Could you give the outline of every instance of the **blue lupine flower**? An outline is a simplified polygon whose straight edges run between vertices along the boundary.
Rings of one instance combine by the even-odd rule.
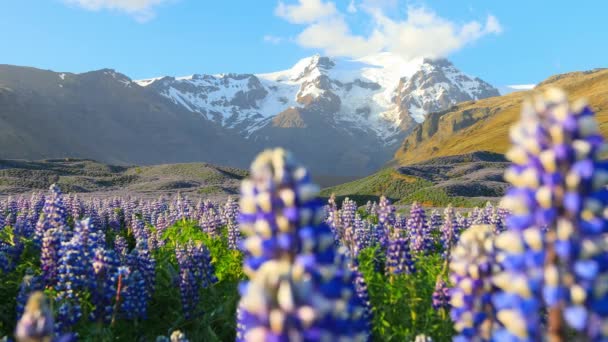
[[[46,231],[52,228],[58,230],[63,229],[66,225],[67,213],[63,201],[62,195],[59,187],[54,184],[50,188],[50,194],[46,199],[42,210],[42,214],[37,222],[35,232],[35,238],[37,242],[41,241]]]
[[[119,267],[118,271],[118,275],[122,277],[120,293],[121,302],[120,303],[120,310],[126,319],[143,319],[147,318],[147,312],[149,296],[145,281],[139,270],[131,270],[125,267]]]
[[[429,228],[426,221],[426,215],[423,208],[416,202],[414,202],[411,207],[410,211],[410,215],[408,219],[407,226],[409,236],[408,237],[410,245],[410,249],[414,254],[427,253],[432,250],[432,239]]]
[[[223,215],[224,221],[227,226],[228,234],[228,247],[233,250],[237,250],[241,239],[240,234],[240,230],[237,223],[238,209],[239,211],[238,204],[235,200],[230,196],[224,206]]]
[[[510,134],[513,144],[506,156],[514,163],[505,173],[505,178],[513,185],[503,200],[503,206],[511,211],[507,223],[509,228],[500,246],[503,251],[505,274],[495,282],[503,289],[495,301],[505,306],[498,313],[499,319],[504,325],[504,336],[524,336],[531,341],[541,333],[533,325],[541,319],[529,313],[546,304],[549,318],[547,330],[549,338],[566,338],[563,321],[592,340],[602,340],[608,337],[608,306],[608,289],[605,285],[608,272],[608,250],[603,243],[604,235],[608,230],[607,219],[604,208],[608,205],[608,165],[599,158],[605,146],[592,111],[582,102],[570,106],[566,94],[556,89],[550,89],[543,98],[539,97],[535,104],[528,103],[523,106],[521,121],[512,128]],[[514,327],[512,322],[525,322]]]
[[[120,260],[123,262],[125,261],[128,253],[129,253],[127,241],[126,240],[123,236],[117,235],[115,238],[114,244],[114,248],[115,252]]]
[[[92,260],[93,278],[91,285],[91,300],[94,308],[90,315],[91,320],[100,321],[106,323],[110,323],[114,309],[114,300],[117,289],[117,281],[119,261],[114,250],[107,250],[103,248],[96,248],[94,252]]]
[[[378,220],[379,224],[386,228],[394,226],[395,222],[395,213],[396,209],[391,203],[389,199],[384,196],[381,196],[378,206],[377,211]]]
[[[200,299],[200,290],[209,286],[218,281],[211,263],[211,257],[207,248],[202,244],[195,245],[191,241],[185,246],[176,248],[176,255],[180,271],[180,278],[178,282],[182,301],[182,307],[186,318],[191,318],[195,312],[196,306]]]
[[[81,295],[88,287],[90,279],[90,266],[89,261],[85,257],[85,246],[83,242],[81,234],[76,234],[68,242],[62,242],[59,251],[59,265],[57,271],[57,282],[55,286],[56,294],[55,301],[58,307],[58,311],[56,323],[56,330],[62,333],[69,332],[72,326],[77,323],[82,315],[80,300]]]
[[[495,273],[494,228],[488,225],[476,225],[463,232],[457,244],[451,252],[450,271],[450,278],[453,285],[450,303],[452,307],[451,312],[451,317],[454,322],[454,327],[458,334],[457,340],[468,341],[490,341],[493,330],[494,309],[492,305],[491,298],[493,288],[491,276]]]
[[[353,274],[341,261],[335,250],[333,235],[329,227],[323,222],[325,215],[321,201],[317,197],[318,187],[311,183],[309,173],[294,161],[290,154],[281,149],[264,151],[252,164],[251,179],[244,181],[242,185],[240,224],[243,231],[248,237],[243,243],[246,251],[244,270],[250,280],[241,286],[241,300],[239,306],[239,333],[237,340],[253,341],[268,340],[282,341],[287,339],[314,340],[326,339],[330,340],[351,339],[366,340],[369,336],[369,323],[365,315],[365,309],[355,291]]]
[[[386,255],[386,270],[388,274],[398,275],[401,274],[411,274],[415,272],[415,266],[410,251],[409,243],[407,239],[400,237],[396,237],[390,239]]]
[[[450,290],[446,283],[442,278],[438,278],[436,282],[435,288],[432,297],[432,307],[436,310],[442,309],[449,310],[450,308]]]
[[[457,217],[451,204],[444,209],[444,213],[443,224],[441,225],[440,232],[441,236],[440,240],[443,251],[442,255],[445,259],[449,259],[449,255],[452,248],[457,241],[461,232],[461,228],[458,222]]]

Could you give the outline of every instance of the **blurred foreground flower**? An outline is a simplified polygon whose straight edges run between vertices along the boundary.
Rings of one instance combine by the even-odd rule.
[[[499,340],[539,340],[543,334],[540,313],[543,306],[547,308],[547,337],[552,341],[579,340],[605,340],[608,335],[608,252],[604,234],[608,231],[606,206],[608,202],[608,164],[599,160],[600,153],[606,148],[592,111],[584,102],[569,104],[566,94],[556,89],[550,89],[544,96],[524,105],[520,122],[511,128],[510,135],[513,145],[506,156],[514,163],[505,173],[505,179],[513,185],[501,204],[512,212],[507,221],[508,229],[496,242],[504,272],[496,277],[494,282],[502,291],[495,296],[498,319],[504,327],[494,337]],[[566,331],[566,323],[580,333],[576,337]]]
[[[52,341],[54,326],[53,317],[48,303],[46,298],[42,292],[36,291],[31,294],[27,302],[23,315],[17,324],[15,335],[18,342],[48,342]]]
[[[365,314],[365,307],[356,292],[354,284],[355,276],[335,249],[333,232],[324,221],[325,215],[322,202],[317,198],[318,187],[312,183],[307,170],[297,164],[289,153],[281,149],[262,152],[251,165],[251,179],[243,181],[242,187],[240,225],[247,238],[243,243],[245,252],[244,271],[250,279],[240,287],[242,296],[239,306],[238,318],[239,334],[236,340],[253,341],[344,341],[348,340],[365,341],[369,339],[369,323]]]

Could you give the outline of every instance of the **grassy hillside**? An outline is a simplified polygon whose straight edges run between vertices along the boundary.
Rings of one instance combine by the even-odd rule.
[[[108,165],[89,160],[77,159],[57,159],[40,161],[0,160],[0,194],[5,194],[25,192],[33,190],[44,190],[54,183],[58,184],[64,192],[78,192],[82,193],[97,192],[124,192],[155,195],[165,193],[179,192],[209,195],[218,195],[237,194],[240,182],[247,174],[245,170],[202,163],[173,164],[152,166],[130,167]]]
[[[536,92],[552,86],[560,87],[568,92],[571,99],[586,98],[597,115],[601,130],[604,135],[608,135],[608,69],[599,69],[586,72],[576,72],[554,76],[541,83],[533,91],[519,92],[477,101],[472,101],[459,104],[446,111],[430,114],[422,125],[418,126],[409,137],[405,139],[400,148],[396,151],[392,165],[403,165],[420,162],[437,157],[464,154],[481,150],[505,153],[509,146],[508,132],[511,125],[519,118],[522,101]]]
[[[427,206],[444,206],[450,203],[456,206],[470,206],[481,205],[489,200],[494,200],[503,195],[507,185],[501,178],[507,163],[502,155],[488,152],[477,152],[469,154],[438,158],[425,162],[397,168],[387,168],[361,179],[322,190],[321,196],[329,197],[333,193],[340,199],[346,197],[356,200],[360,205],[369,200],[377,200],[382,194],[398,204],[409,204],[414,201],[420,202]]]

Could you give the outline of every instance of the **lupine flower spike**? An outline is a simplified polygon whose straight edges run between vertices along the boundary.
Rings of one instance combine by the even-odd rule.
[[[499,241],[505,272],[495,283],[503,290],[495,300],[499,308],[498,317],[505,326],[501,336],[516,336],[523,340],[536,340],[541,333],[538,329],[540,318],[533,314],[544,304],[548,309],[547,336],[553,341],[566,341],[567,334],[566,324],[590,340],[605,340],[608,336],[608,288],[605,284],[608,278],[608,249],[603,235],[608,231],[607,218],[608,193],[606,186],[608,179],[608,163],[600,161],[600,153],[607,149],[591,110],[583,101],[570,105],[564,92],[552,88],[542,97],[538,97],[535,103],[527,103],[523,108],[521,121],[511,129],[510,134],[513,146],[506,155],[513,163],[504,176],[513,185],[503,200],[503,206],[512,212],[507,221],[509,232]]]
[[[267,150],[259,155],[251,166],[251,179],[244,181],[242,187],[240,225],[247,238],[244,242],[246,257],[244,261],[244,270],[250,280],[241,287],[242,298],[239,304],[238,323],[240,333],[236,340],[255,341],[302,341],[324,340],[328,341],[351,340],[366,341],[369,336],[369,323],[365,314],[365,308],[355,290],[354,275],[343,262],[341,256],[336,253],[332,231],[324,221],[325,215],[322,202],[317,198],[318,187],[311,182],[308,172],[296,163],[292,156],[282,149]]]
[[[459,334],[454,341],[490,341],[493,329],[494,310],[491,302],[492,288],[491,277],[495,271],[494,266],[495,262],[494,255],[494,227],[487,225],[476,225],[463,232],[460,239],[451,254],[450,269],[450,278],[454,286],[451,293],[451,316],[454,323],[454,327]]]

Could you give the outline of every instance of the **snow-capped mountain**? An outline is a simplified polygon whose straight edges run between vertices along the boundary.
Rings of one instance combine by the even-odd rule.
[[[230,74],[206,75],[196,74],[184,77],[164,77],[135,81],[141,86],[151,89],[190,111],[198,113],[222,126],[236,131],[243,136],[256,140],[273,141],[272,128],[306,128],[320,123],[350,135],[363,132],[371,142],[388,148],[398,142],[418,123],[423,121],[427,113],[446,109],[459,102],[500,95],[495,88],[478,78],[471,77],[461,72],[445,59],[432,60],[421,58],[409,61],[388,52],[355,60],[327,58],[317,55],[302,59],[290,69],[278,72],[258,74]]]
[[[111,163],[132,164],[201,161],[243,167],[248,166],[255,153],[265,148],[280,146],[290,150],[317,176],[362,176],[375,171],[390,161],[398,146],[429,112],[445,109],[458,102],[497,95],[497,90],[481,80],[464,75],[446,60],[421,59],[406,61],[395,55],[380,54],[356,60],[339,59],[317,56],[302,59],[289,69],[272,73],[244,74],[196,75],[184,77],[166,77],[135,81],[118,71],[106,69],[82,73],[58,72],[0,64],[0,146],[8,146],[0,152],[0,158],[26,158],[30,159],[76,157],[89,158]]]

